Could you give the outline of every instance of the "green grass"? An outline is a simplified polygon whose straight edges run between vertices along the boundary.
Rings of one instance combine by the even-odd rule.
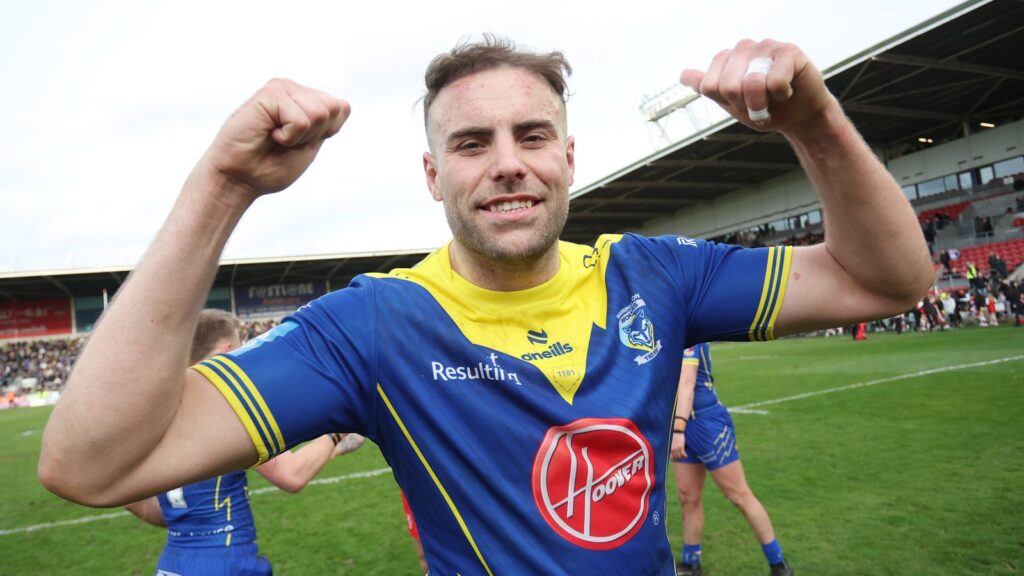
[[[767,414],[734,414],[739,445],[750,486],[769,511],[786,554],[801,575],[916,575],[921,574],[1008,575],[1024,573],[1024,358],[1012,361],[925,375],[760,406]],[[767,344],[717,344],[712,347],[717,386],[723,402],[733,407],[928,370],[1024,355],[1024,329],[1004,327],[929,334],[873,335],[863,343],[844,338],[789,339]],[[417,563],[405,530],[398,490],[389,474],[310,486],[297,497],[274,491],[252,496],[262,552],[274,562],[275,574],[417,574]],[[126,516],[0,535],[0,575],[152,574],[165,537],[161,530]],[[40,439],[49,408],[0,410],[0,532],[107,513],[64,502],[43,490],[34,477]],[[767,571],[759,548],[741,516],[709,481],[705,489],[704,565],[708,576],[764,575]],[[371,444],[359,451],[329,463],[321,478],[384,468],[386,464]],[[669,531],[677,552],[681,538],[681,522],[676,505],[669,508]],[[268,486],[261,476],[249,475],[253,490]]]

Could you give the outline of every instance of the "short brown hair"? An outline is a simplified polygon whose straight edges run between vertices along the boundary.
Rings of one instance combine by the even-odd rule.
[[[239,322],[236,316],[228,311],[216,309],[205,309],[200,312],[192,343],[189,363],[194,364],[204,360],[214,349],[220,341],[238,336]]]
[[[466,76],[504,66],[524,69],[534,73],[544,79],[564,103],[568,98],[566,78],[571,75],[572,69],[564,55],[557,51],[541,54],[518,49],[513,40],[486,33],[480,42],[462,42],[449,52],[440,54],[432,60],[425,74],[425,81],[427,92],[423,98],[425,124],[432,104],[444,87]]]

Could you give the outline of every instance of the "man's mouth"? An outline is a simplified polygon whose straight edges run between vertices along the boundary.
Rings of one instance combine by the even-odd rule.
[[[534,204],[534,200],[512,200],[514,201],[497,202],[488,206],[489,211],[495,213],[506,213],[523,210],[531,208]]]

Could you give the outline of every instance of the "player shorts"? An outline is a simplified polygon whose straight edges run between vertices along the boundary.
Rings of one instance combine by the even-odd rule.
[[[407,523],[407,528],[411,537],[416,541],[420,541],[420,537],[416,523],[413,515],[406,498],[404,492],[400,492]]]
[[[156,576],[270,576],[272,572],[271,563],[264,557],[259,555],[257,545],[253,543],[238,546],[205,548],[165,547],[158,562]]]
[[[715,470],[740,459],[736,444],[734,423],[728,410],[719,403],[711,406],[697,410],[687,424],[685,431],[685,449],[688,456],[674,461],[682,463],[703,463],[708,470]]]

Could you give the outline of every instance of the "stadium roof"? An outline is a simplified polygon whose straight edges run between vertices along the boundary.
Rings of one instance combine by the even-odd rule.
[[[969,1],[890,39],[869,48],[824,71],[829,89],[839,98],[848,115],[871,146],[891,159],[922,149],[918,137],[932,138],[934,145],[965,136],[965,130],[979,130],[978,122],[1004,123],[1024,117],[1024,1],[1019,0]],[[774,133],[760,134],[731,119],[712,126],[627,167],[573,194],[568,222],[562,239],[590,244],[599,233],[622,232],[639,228],[644,222],[735,191],[753,187],[799,168],[798,161],[785,139]]]
[[[413,266],[428,254],[430,250],[408,250],[404,251],[340,254],[315,256],[248,259],[224,261],[219,267],[214,285],[219,286],[287,283],[326,279],[332,288],[344,287],[355,275],[370,272],[384,272],[396,268]],[[68,271],[34,271],[0,274],[0,301],[25,301],[76,296],[88,294],[99,296],[105,288],[112,296],[126,279],[131,268],[126,266]]]
[[[1024,117],[1024,60],[1021,56],[1024,33],[1024,0],[972,0],[953,8],[893,38],[869,48],[825,71],[826,81],[868,143],[891,159],[920,149],[919,136],[933,139],[932,145],[963,137],[965,130],[976,129],[980,121],[1003,123]],[[563,240],[590,243],[599,233],[622,232],[639,228],[644,222],[732,192],[753,187],[798,168],[798,161],[785,140],[776,134],[759,134],[731,120],[712,126],[574,193]],[[279,283],[328,279],[332,287],[344,286],[355,274],[412,266],[429,252],[425,250],[239,260],[222,262],[215,282],[217,286]],[[130,271],[129,266],[87,270],[39,271],[0,274],[0,301],[32,300],[116,291]]]

